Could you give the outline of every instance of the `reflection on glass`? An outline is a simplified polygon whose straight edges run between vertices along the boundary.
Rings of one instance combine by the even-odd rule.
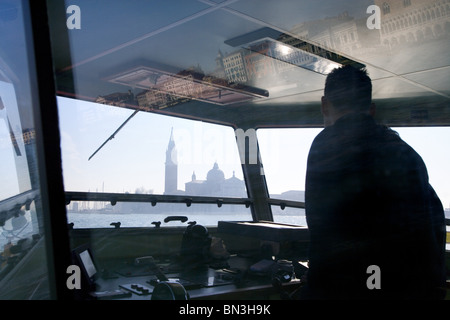
[[[192,99],[220,105],[227,105],[239,102],[246,101],[261,97],[268,96],[268,91],[242,85],[242,84],[230,82],[224,79],[204,75],[203,71],[197,67],[177,72],[173,71],[168,71],[169,67],[158,66],[158,68],[147,66],[140,66],[117,75],[109,77],[108,81],[137,88],[145,89],[136,97],[140,107],[161,109],[188,101]]]
[[[11,185],[3,184],[0,187],[0,200],[5,199],[16,194],[29,190],[31,187],[30,176],[27,162],[27,158],[25,149],[34,137],[34,130],[24,130],[21,123],[15,90],[12,84],[4,81],[0,81],[0,115],[2,119],[0,121],[1,143],[0,147],[1,153],[1,176],[6,178],[6,181],[11,181]]]
[[[332,70],[343,65],[353,65],[361,69],[364,65],[327,49],[327,42],[323,48],[315,44],[275,30],[271,28],[266,27],[226,41],[224,42],[234,47],[238,46],[255,53],[269,57],[275,60],[281,61],[299,67],[323,74],[328,74]],[[283,69],[283,65],[277,69]]]
[[[0,299],[50,299],[49,278],[47,274],[47,266],[44,233],[46,227],[43,223],[44,214],[40,201],[39,174],[37,165],[35,131],[33,115],[36,103],[32,81],[34,72],[28,63],[35,58],[30,56],[34,50],[28,40],[30,31],[27,27],[29,20],[27,2],[15,1],[9,1],[0,3],[0,25],[2,30],[0,40],[0,180]]]
[[[374,81],[374,99],[380,99],[428,96],[438,99],[449,97],[448,82],[450,14],[445,1],[412,1],[406,5],[382,1],[348,1],[344,3],[328,0],[320,2],[302,1],[284,1],[278,5],[266,0],[256,1],[179,3],[174,11],[163,5],[150,11],[141,9],[151,5],[143,2],[134,6],[118,1],[111,1],[104,5],[105,16],[116,17],[123,12],[129,14],[126,18],[137,22],[119,26],[104,24],[102,19],[93,17],[104,2],[92,3],[84,0],[81,4],[90,26],[69,34],[73,63],[68,65],[58,65],[59,75],[59,92],[63,95],[143,110],[159,109],[184,115],[187,110],[179,108],[181,104],[195,105],[204,102],[211,104],[207,109],[213,110],[224,103],[237,102],[264,104],[318,102],[325,78],[323,74],[339,64],[365,65]],[[175,67],[177,71],[165,74],[158,68],[135,70],[124,75],[120,66],[138,66],[143,59]],[[379,6],[379,28],[368,28],[368,6]],[[259,88],[270,93],[270,98],[263,94],[254,100],[254,91],[230,90],[230,84]],[[230,41],[261,30],[270,30],[269,35],[263,34],[237,43]],[[188,72],[203,69],[201,79]],[[74,75],[74,85],[66,81]],[[229,84],[219,89],[215,84]],[[96,29],[95,36],[87,30]],[[112,83],[110,75],[117,75]],[[148,24],[148,15],[152,23]],[[131,93],[133,100],[128,100]]]
[[[298,50],[294,47],[268,39],[266,39],[249,45],[250,50],[267,56],[273,59],[295,66],[303,68],[322,74],[329,74],[332,70],[341,66],[341,64],[327,60],[317,55],[304,51]],[[258,47],[257,51],[254,50]]]

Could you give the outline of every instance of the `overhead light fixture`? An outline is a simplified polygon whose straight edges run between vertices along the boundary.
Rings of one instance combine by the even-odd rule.
[[[172,67],[154,63],[150,63],[135,67],[115,75],[107,78],[109,82],[146,90],[145,97],[149,105],[155,106],[159,109],[180,103],[180,101],[196,100],[221,105],[227,105],[259,98],[270,96],[267,90],[261,89],[238,83],[233,83],[221,78],[205,75],[194,68],[180,71]]]
[[[256,52],[274,59],[287,63],[315,72],[322,74],[328,74],[334,69],[343,65],[351,65],[357,68],[362,68],[366,66],[349,58],[312,43],[281,32],[268,27],[264,27],[255,31],[230,39],[225,41],[225,44],[235,47],[240,47],[249,51]]]

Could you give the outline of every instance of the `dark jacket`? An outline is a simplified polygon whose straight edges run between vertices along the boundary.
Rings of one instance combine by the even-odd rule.
[[[427,169],[421,157],[392,130],[376,123],[372,117],[362,114],[353,114],[342,117],[332,126],[326,128],[314,139],[308,158],[305,201],[307,222],[310,233],[309,267],[305,297],[315,299],[336,298],[363,299],[378,298],[409,299],[440,298],[441,290],[436,288],[445,287],[445,220],[442,204],[429,183]],[[366,282],[373,273],[367,268],[373,265],[378,267],[381,289],[369,289]]]

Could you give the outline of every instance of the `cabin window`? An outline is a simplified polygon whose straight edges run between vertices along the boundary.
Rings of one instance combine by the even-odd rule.
[[[323,128],[302,128],[278,129],[272,128],[270,129],[258,129],[257,133],[267,186],[270,198],[275,199],[286,200],[298,202],[297,207],[293,207],[287,206],[283,208],[279,205],[272,205],[272,213],[275,222],[293,224],[306,225],[303,205],[304,201],[305,179],[307,159],[308,154],[311,144],[315,137]]]
[[[0,26],[1,30],[0,45],[0,194],[0,300],[38,300],[55,298],[55,278],[62,270],[56,270],[53,259],[47,259],[54,249],[47,240],[51,238],[49,224],[49,185],[50,176],[57,177],[60,168],[55,167],[57,174],[47,174],[42,169],[49,158],[44,146],[45,136],[41,124],[46,122],[41,120],[53,112],[51,103],[46,105],[47,114],[43,116],[40,110],[44,95],[37,91],[36,81],[42,76],[42,72],[38,75],[34,62],[39,56],[34,47],[30,5],[25,1],[1,1],[0,6]],[[62,237],[58,239],[59,248],[65,249],[64,239]],[[60,255],[60,261],[64,263],[64,256]],[[50,148],[51,142],[47,142],[46,147]],[[61,218],[65,212],[59,212]],[[45,47],[45,40],[41,46]]]
[[[430,183],[436,192],[441,201],[445,211],[446,218],[450,220],[450,173],[448,169],[448,161],[450,158],[450,151],[447,146],[447,142],[450,138],[450,127],[443,127],[397,127],[392,128],[399,133],[400,137],[416,150],[422,158],[427,167]]]
[[[304,190],[307,158],[311,144],[315,137],[322,129],[318,128],[308,128],[296,129],[259,129],[257,132],[262,161],[264,166],[264,171],[270,198],[277,199],[304,202]],[[393,127],[407,143],[411,145],[420,155],[427,166],[430,182],[440,199],[445,209],[446,218],[450,219],[450,177],[447,163],[450,156],[448,148],[444,145],[450,138],[450,127]],[[272,214],[276,222],[290,223],[306,225],[303,208],[287,207],[283,209],[278,205],[272,205]]]
[[[450,139],[450,127],[444,126],[442,127],[407,127],[393,128],[402,138],[405,141],[417,151],[425,163],[427,167],[429,177],[429,181],[437,194],[444,208],[445,218],[450,220],[450,173],[448,169],[448,161],[450,158],[450,152],[446,142]],[[447,234],[447,240],[446,249],[450,250],[449,236]],[[448,234],[450,233],[450,227],[448,224],[446,227]]]
[[[216,225],[218,220],[251,220],[251,210],[243,204],[228,204],[195,203],[196,198],[248,198],[234,132],[232,127],[144,112],[139,112],[130,118],[134,111],[102,104],[64,98],[58,98],[59,108],[64,181],[66,191],[85,192],[93,194],[158,195],[154,202],[151,198],[140,202],[125,199],[114,204],[109,201],[71,201],[67,206],[69,223],[74,223],[75,228],[110,227],[110,223],[121,221],[121,226],[134,227],[145,227],[152,226],[152,222],[163,221],[165,217],[172,215],[186,216],[191,220],[208,225]],[[179,199],[194,199],[192,205],[184,203],[171,202],[163,196]],[[115,131],[128,119],[119,132]],[[160,225],[173,226],[174,222]]]

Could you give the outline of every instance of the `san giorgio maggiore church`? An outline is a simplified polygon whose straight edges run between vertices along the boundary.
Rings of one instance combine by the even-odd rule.
[[[212,163],[211,167],[206,176],[206,180],[198,180],[194,171],[191,181],[185,182],[185,191],[178,189],[178,171],[177,152],[172,130],[166,152],[165,169],[165,184],[164,195],[171,195],[202,196],[229,197],[247,198],[245,182],[239,178],[235,177],[234,172],[230,178],[225,178],[225,174],[219,167],[219,163]],[[112,208],[113,212],[122,213],[166,213],[169,215],[196,213],[202,213],[220,214],[245,212],[249,213],[245,206],[235,205],[224,205],[219,208],[216,204],[192,204],[189,208],[183,203],[158,203],[154,206],[148,203],[139,203],[119,202]]]
[[[206,180],[198,180],[194,171],[193,173],[191,181],[185,183],[185,191],[178,190],[178,174],[177,153],[175,143],[172,132],[166,152],[165,173],[165,189],[164,194],[169,195],[176,195],[203,196],[237,197],[247,197],[245,185],[244,181],[235,177],[234,172],[232,177],[226,179],[223,171],[219,167],[217,162],[213,164],[211,169],[207,172]]]

